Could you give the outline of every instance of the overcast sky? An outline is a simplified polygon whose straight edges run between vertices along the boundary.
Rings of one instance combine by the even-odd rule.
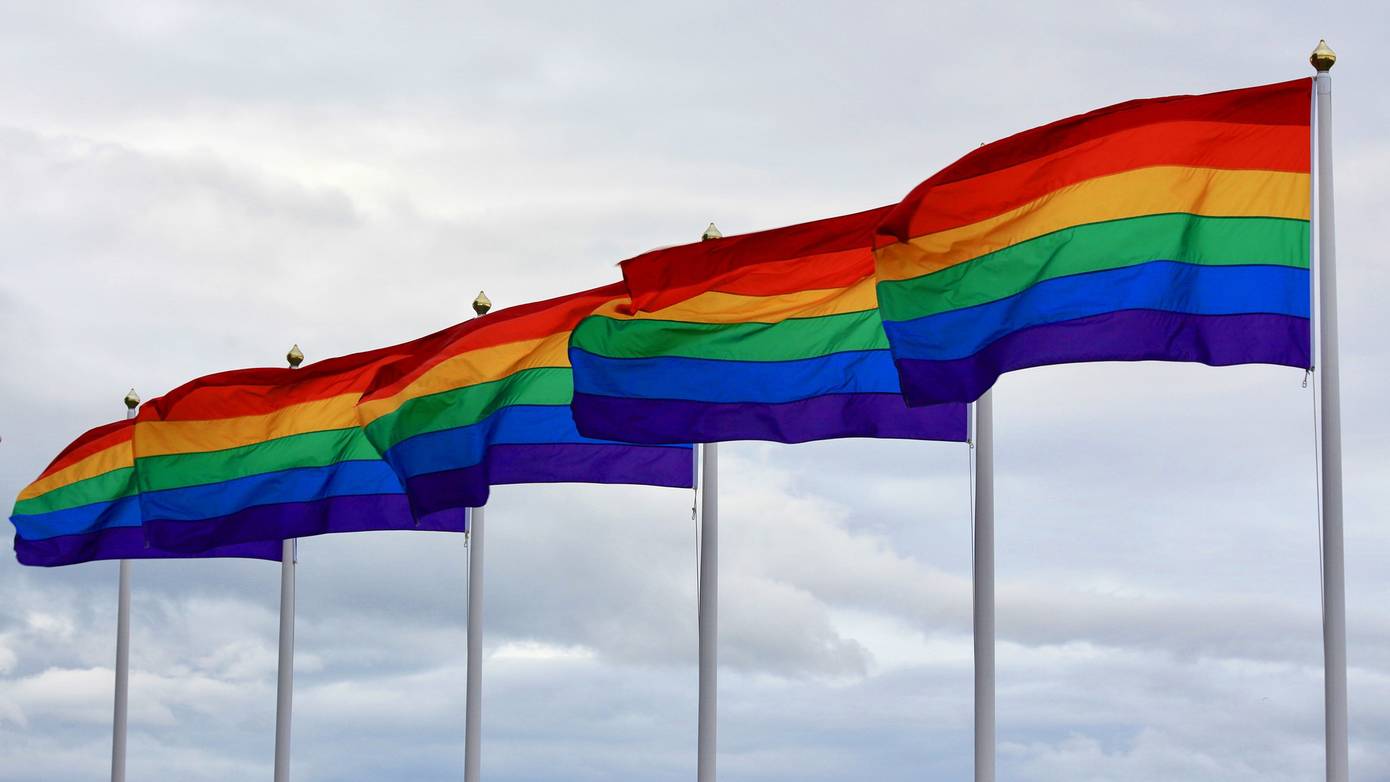
[[[711,219],[730,234],[887,204],[979,143],[1122,99],[1248,86],[1311,74],[1305,57],[1323,35],[1335,49],[1336,155],[1344,369],[1347,573],[1353,779],[1390,780],[1390,483],[1390,347],[1383,231],[1390,152],[1386,7],[1279,2],[859,3],[200,3],[0,3],[0,502],[9,502],[80,431],[120,417],[127,387],[150,398],[205,372],[279,363],[293,341],[313,360],[413,338],[463,319],[480,287],[501,307],[614,281],[616,262],[655,246],[695,240]],[[1042,782],[1311,780],[1322,776],[1322,685],[1312,392],[1296,369],[1115,363],[1036,369],[1005,376],[996,391],[1000,779]],[[971,765],[968,449],[956,444],[856,440],[793,446],[733,444],[722,452],[720,770],[723,780],[966,779]],[[695,545],[690,491],[619,487],[499,487],[489,505],[483,771],[488,780],[689,780],[695,769]],[[463,772],[464,550],[461,537],[435,533],[364,533],[301,543],[293,763],[295,780],[458,780]],[[278,566],[262,562],[212,561],[134,564],[130,779],[268,779],[272,760]],[[0,556],[0,780],[100,780],[109,766],[116,563],[49,570],[24,569]]]

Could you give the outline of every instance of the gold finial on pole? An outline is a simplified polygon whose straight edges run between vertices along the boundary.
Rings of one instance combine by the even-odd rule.
[[[478,295],[472,303],[472,308],[479,317],[489,312],[492,307],[492,302],[481,290]]]
[[[1318,46],[1312,53],[1309,58],[1312,65],[1318,72],[1325,72],[1330,71],[1337,59],[1336,53],[1328,46],[1325,40],[1320,40]]]
[[[139,406],[141,400],[135,389],[131,388],[125,396],[123,400],[128,410],[133,410]]]
[[[701,236],[701,241],[705,241],[723,238],[723,235],[713,222],[711,222]]]
[[[294,344],[286,354],[286,358],[290,368],[298,368],[303,361],[305,357],[298,345]]]

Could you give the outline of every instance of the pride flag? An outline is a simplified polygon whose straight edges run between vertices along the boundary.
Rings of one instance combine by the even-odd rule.
[[[383,368],[356,407],[367,437],[401,479],[416,517],[427,517],[440,511],[485,505],[491,484],[574,482],[689,487],[693,486],[693,448],[689,445],[640,446],[580,436],[569,411],[574,382],[566,350],[572,328],[586,315],[607,302],[624,297],[620,284],[506,309],[470,320],[402,347],[405,357]]]
[[[132,441],[134,421],[124,420],[98,427],[80,436],[57,456],[41,475],[20,493],[10,520],[16,528],[15,551],[22,565],[57,566],[97,560],[160,558],[191,556],[148,544],[142,527],[138,491],[135,480]],[[239,557],[280,560],[281,547],[278,541],[217,547],[191,555],[202,557]]]
[[[1032,366],[1085,361],[1167,360],[1222,365],[1253,363],[1308,367],[1310,363],[1310,79],[1211,94],[1132,101],[1053,123],[980,148],[921,184],[884,219],[876,248],[879,302],[906,398],[913,405],[976,400],[1005,372]]]
[[[904,403],[877,307],[872,246],[874,231],[887,207],[825,220],[654,251],[621,264],[630,298],[614,298],[581,323],[571,338],[570,354],[575,373],[574,416],[581,433],[646,443],[766,440],[789,443],[844,437],[873,437],[965,441],[968,432],[962,404],[910,410]]]
[[[189,551],[243,541],[288,539],[327,533],[397,529],[466,530],[464,511],[413,518],[401,483],[365,435],[358,421],[356,404],[382,367],[400,359],[402,347],[394,347],[322,361],[299,368],[259,368],[230,371],[200,378],[145,404],[136,420],[134,444],[141,511],[150,541],[160,546]]]

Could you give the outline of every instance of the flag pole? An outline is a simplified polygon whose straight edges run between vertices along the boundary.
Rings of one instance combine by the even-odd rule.
[[[282,558],[277,675],[276,723],[273,782],[288,782],[290,765],[294,648],[297,544],[295,539],[287,539],[282,542]],[[285,356],[291,369],[298,369],[305,356],[296,343]]]
[[[129,559],[121,559],[118,565],[118,600],[115,674],[111,782],[124,782],[126,777],[127,733],[128,729],[128,697],[131,583],[131,564]],[[132,387],[124,398],[127,420],[135,418],[141,399]]]
[[[469,510],[467,530],[469,551],[466,682],[465,745],[465,782],[479,782],[480,777],[482,618],[484,515],[484,508],[478,507]]]
[[[467,527],[468,558],[467,638],[466,647],[466,695],[464,767],[465,782],[480,782],[481,706],[482,620],[484,545],[484,507],[469,508]],[[482,317],[491,309],[492,303],[481,290],[472,305],[477,317]]]
[[[1349,774],[1348,728],[1341,427],[1332,147],[1331,142],[1331,90],[1330,71],[1337,56],[1322,40],[1309,59],[1315,69],[1317,137],[1317,221],[1320,318],[1319,327],[1319,378],[1321,394],[1321,467],[1324,677],[1325,690],[1326,776],[1328,782],[1347,782]]]
[[[703,473],[701,483],[702,500],[698,608],[699,658],[698,744],[697,782],[713,782],[716,778],[717,720],[718,514],[718,443],[707,443],[702,446]]]
[[[986,391],[975,403],[975,423],[974,440],[975,456],[974,517],[972,525],[972,581],[974,672],[974,778],[976,782],[994,782],[996,754],[995,682],[995,619],[993,435],[992,391]]]
[[[701,531],[698,592],[698,711],[697,734],[697,782],[713,782],[716,778],[717,726],[718,580],[718,443],[702,444],[701,508]],[[700,239],[706,241],[722,238],[722,234],[711,222]]]

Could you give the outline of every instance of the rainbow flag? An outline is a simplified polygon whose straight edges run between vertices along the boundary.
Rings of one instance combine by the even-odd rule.
[[[10,519],[16,528],[15,549],[19,561],[24,565],[57,566],[97,560],[185,557],[244,557],[279,561],[281,549],[279,541],[217,547],[191,555],[149,545],[142,527],[138,491],[135,480],[132,441],[134,420],[121,420],[88,431],[61,452],[33,483],[20,493]]]
[[[151,543],[188,552],[243,541],[288,539],[327,533],[400,529],[465,531],[464,510],[414,518],[399,479],[368,439],[359,424],[356,405],[380,370],[403,356],[401,346],[325,360],[299,368],[259,368],[230,371],[200,378],[142,406],[134,431],[135,472],[143,521]]]
[[[913,405],[977,399],[1004,372],[1041,365],[1087,361],[1166,360],[1222,365],[1261,363],[1307,368],[1310,363],[1310,78],[1220,93],[1132,101],[1046,125],[980,148],[919,185],[882,223],[876,248],[879,304],[907,400]]]
[[[574,482],[692,487],[694,474],[693,447],[686,445],[642,446],[580,436],[569,411],[574,382],[566,350],[572,328],[594,309],[623,296],[623,285],[614,285],[503,310],[465,322],[405,346],[406,357],[383,368],[356,407],[367,437],[401,479],[416,517],[452,509],[485,505],[491,484]]]
[[[575,375],[574,414],[579,430],[587,435],[650,443],[767,440],[788,443],[843,437],[873,437],[964,441],[967,435],[965,407],[956,404],[910,410],[904,403],[878,311],[874,285],[872,239],[886,208],[746,235],[722,238],[650,252],[621,264],[631,299],[616,297],[580,323],[571,340],[570,353]]]

